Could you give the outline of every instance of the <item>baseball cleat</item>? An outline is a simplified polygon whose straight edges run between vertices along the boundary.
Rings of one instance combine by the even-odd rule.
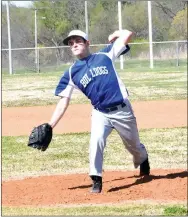
[[[98,176],[91,176],[91,178],[93,181],[92,190],[91,188],[91,193],[100,193],[102,190],[102,177]]]
[[[150,173],[150,167],[149,163],[148,158],[140,165],[140,176],[149,175]]]

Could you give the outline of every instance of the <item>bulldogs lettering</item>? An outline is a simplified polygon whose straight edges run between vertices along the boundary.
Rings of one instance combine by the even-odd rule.
[[[90,72],[92,77],[96,77],[101,75],[105,75],[108,74],[108,70],[107,70],[106,66],[102,66],[98,67],[90,69]],[[83,86],[85,88],[90,82],[92,80],[91,77],[88,76],[88,74],[85,74],[80,81],[80,82]]]

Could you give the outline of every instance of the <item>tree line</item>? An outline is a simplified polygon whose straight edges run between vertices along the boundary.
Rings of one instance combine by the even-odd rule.
[[[35,47],[35,42],[34,38],[35,34],[35,25],[34,18],[35,10],[37,10],[37,27],[38,31],[37,35],[38,41],[38,46],[44,47],[47,46],[62,46],[64,37],[66,37],[69,31],[73,29],[80,29],[85,31],[85,0],[70,0],[56,1],[43,0],[39,1],[34,1],[29,8],[17,7],[12,1],[10,4],[10,20],[11,34],[12,48]],[[182,1],[172,0],[170,1],[152,1],[152,15],[153,37],[153,41],[183,40],[187,40],[187,1]],[[117,0],[87,0],[89,36],[92,45],[93,44],[108,43],[107,39],[109,34],[118,29],[118,5]],[[148,41],[148,14],[147,1],[122,1],[122,23],[123,27],[134,32],[133,42],[144,41]],[[7,25],[7,17],[5,4],[2,4],[2,48],[8,48]]]

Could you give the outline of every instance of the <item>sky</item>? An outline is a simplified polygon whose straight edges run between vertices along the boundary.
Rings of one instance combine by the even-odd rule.
[[[11,3],[13,3],[18,7],[27,7],[31,5],[31,1],[11,1]]]

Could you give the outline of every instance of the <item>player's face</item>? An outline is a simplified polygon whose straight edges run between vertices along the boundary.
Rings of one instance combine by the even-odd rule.
[[[87,56],[88,55],[89,43],[89,42],[84,40],[82,37],[76,36],[74,37],[72,37],[68,42],[68,44],[73,54],[74,55],[78,57],[78,58],[82,58]]]

